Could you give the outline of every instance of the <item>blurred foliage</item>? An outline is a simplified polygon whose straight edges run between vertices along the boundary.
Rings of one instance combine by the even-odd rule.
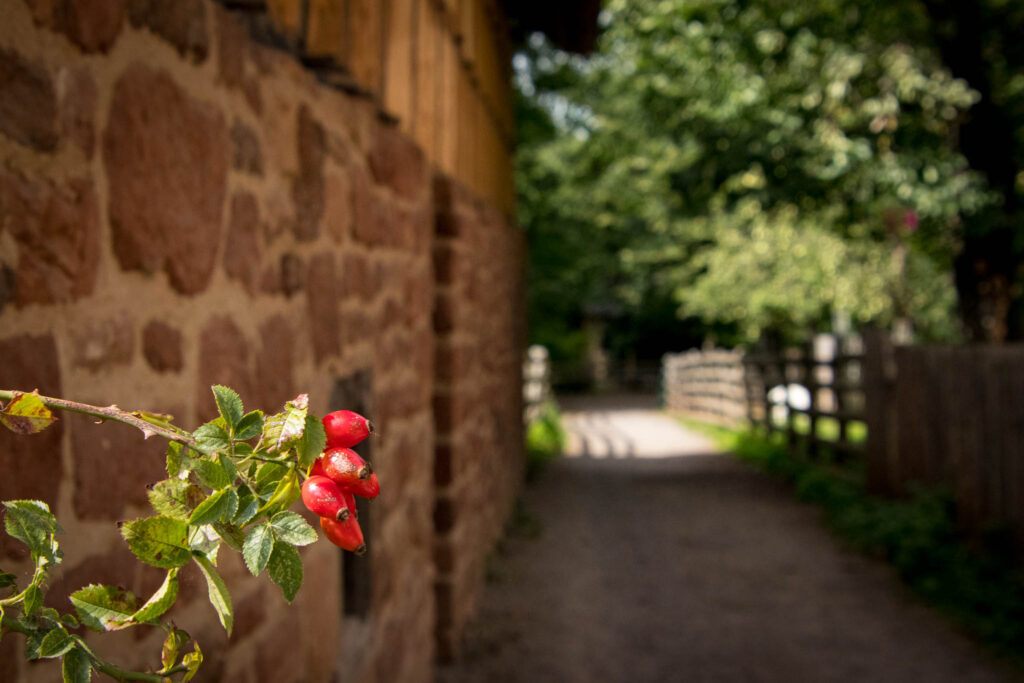
[[[544,405],[535,419],[531,420],[526,429],[526,480],[534,480],[546,465],[557,458],[563,453],[566,442],[566,435],[558,406],[553,400]]]
[[[726,343],[752,341],[764,332],[791,339],[825,327],[836,312],[887,326],[901,311],[910,316],[922,338],[951,339],[959,333],[953,263],[972,230],[985,231],[981,216],[1003,201],[982,173],[973,171],[957,146],[957,131],[980,94],[945,68],[933,41],[934,24],[924,5],[914,1],[858,3],[828,0],[793,3],[778,0],[608,0],[603,16],[604,32],[597,53],[586,59],[556,51],[537,35],[516,58],[520,129],[519,165],[520,217],[530,237],[530,333],[557,356],[581,352],[583,340],[574,334],[588,310],[612,318],[610,348],[654,310],[674,312],[663,338],[699,340],[709,334]],[[1020,104],[1024,81],[1006,67],[998,84],[1006,102]],[[894,255],[898,242],[907,246],[905,270]]]
[[[943,492],[915,488],[904,500],[886,500],[865,493],[863,471],[854,463],[843,466],[813,462],[788,454],[783,433],[767,437],[757,432],[734,432],[730,445],[737,456],[789,481],[799,499],[822,506],[829,525],[858,550],[889,562],[898,570],[902,579],[927,601],[956,620],[975,637],[1019,666],[1024,665],[1024,578],[1013,543],[1013,535],[1008,528],[994,526],[971,544],[960,535],[951,498]]]

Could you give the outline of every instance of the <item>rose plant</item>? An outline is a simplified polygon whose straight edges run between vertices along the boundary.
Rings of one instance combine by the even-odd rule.
[[[187,681],[194,677],[204,658],[198,642],[187,648],[191,636],[163,618],[179,597],[178,571],[193,562],[206,579],[209,600],[228,635],[235,624],[231,596],[217,569],[220,549],[239,552],[253,576],[265,571],[290,603],[303,583],[303,567],[297,548],[317,541],[317,531],[289,507],[300,498],[320,519],[325,536],[336,545],[360,554],[366,551],[362,531],[357,522],[354,495],[375,497],[380,487],[369,465],[348,449],[373,432],[368,420],[350,411],[337,411],[321,420],[308,412],[308,396],[303,394],[285,404],[283,411],[267,416],[260,410],[245,412],[239,395],[227,386],[212,386],[219,416],[190,433],[174,424],[168,415],[89,405],[22,391],[0,390],[0,424],[26,436],[44,430],[57,419],[51,409],[67,410],[136,426],[146,439],[156,435],[170,440],[166,455],[167,478],[150,486],[147,495],[155,515],[118,524],[131,552],[142,562],[167,571],[162,585],[146,601],[117,586],[90,584],[70,594],[71,610],[63,612],[43,604],[50,572],[64,560],[56,538],[62,531],[47,503],[36,500],[4,500],[4,524],[7,534],[29,547],[32,570],[27,582],[0,568],[0,638],[16,632],[24,637],[26,659],[61,659],[64,682],[89,681],[94,671],[121,681]],[[127,670],[101,658],[82,637],[83,627],[104,633],[139,626],[157,627],[166,632],[159,666],[145,672]]]

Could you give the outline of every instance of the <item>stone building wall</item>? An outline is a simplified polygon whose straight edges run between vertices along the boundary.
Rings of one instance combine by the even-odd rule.
[[[498,539],[519,488],[523,467],[522,355],[524,332],[520,323],[524,318],[520,265],[524,247],[521,233],[490,206],[474,198],[463,186],[443,178],[435,183],[436,237],[433,254],[436,280],[433,326],[436,334],[434,416],[437,443],[434,470],[437,495],[434,515],[438,622],[438,655],[445,661],[458,654],[459,637],[473,613],[484,576],[486,553]]]
[[[0,388],[32,389],[77,400],[173,413],[180,425],[193,429],[215,412],[208,386],[220,382],[236,388],[249,407],[273,410],[300,392],[309,393],[313,413],[361,404],[379,428],[371,453],[383,490],[368,510],[368,554],[355,565],[325,541],[304,549],[305,583],[292,607],[265,576],[254,580],[234,553],[226,553],[220,567],[235,600],[236,630],[228,640],[207,601],[204,579],[186,570],[173,620],[198,638],[208,659],[196,681],[430,681],[439,641],[447,654],[482,582],[482,567],[517,489],[520,458],[521,233],[500,213],[436,172],[419,147],[383,118],[372,100],[323,84],[291,54],[255,42],[241,17],[208,0],[0,1]],[[163,477],[163,446],[126,427],[65,415],[55,427],[31,438],[0,432],[0,498],[39,498],[50,503],[66,532],[60,539],[67,557],[48,598],[55,602],[89,582],[114,583],[146,595],[163,578],[130,556],[113,522],[149,514],[144,486]],[[142,631],[95,638],[96,646],[127,666],[158,660],[160,634]],[[0,681],[50,681],[60,677],[52,665],[22,662],[20,636],[0,640]],[[20,549],[0,533],[0,566],[12,571],[26,567]]]

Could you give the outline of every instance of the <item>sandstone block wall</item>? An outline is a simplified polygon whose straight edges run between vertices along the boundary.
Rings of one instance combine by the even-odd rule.
[[[324,85],[290,53],[255,42],[246,18],[209,1],[112,0],[108,2],[0,0],[0,387],[26,389],[88,402],[168,412],[189,429],[215,414],[209,384],[228,383],[254,408],[273,410],[300,392],[309,392],[314,413],[335,409],[339,395],[363,404],[381,432],[371,451],[384,490],[370,506],[365,581],[343,580],[341,552],[324,541],[306,549],[304,586],[290,608],[267,578],[253,579],[234,556],[221,561],[235,601],[237,630],[226,639],[207,600],[204,579],[187,571],[173,619],[199,639],[208,660],[197,681],[430,681],[439,641],[447,654],[468,614],[482,579],[482,564],[516,492],[520,462],[521,236],[504,215],[438,174],[416,143],[380,116],[374,100]],[[149,514],[144,486],[163,477],[163,445],[128,428],[64,415],[58,425],[32,438],[0,432],[0,499],[33,497],[48,501],[64,528],[65,565],[52,583],[51,603],[91,581],[120,584],[143,596],[159,585],[160,573],[134,561],[113,522]],[[129,666],[158,660],[159,633],[97,637],[96,646]],[[22,663],[20,636],[0,640],[0,681],[50,681],[60,677],[52,665]],[[0,567],[23,570],[26,561],[16,544],[0,534]]]
[[[523,475],[522,361],[524,308],[520,267],[524,247],[522,233],[504,219],[502,215],[451,180],[440,179],[435,183],[436,237],[433,252],[436,283],[433,324],[436,335],[434,406],[436,449],[434,477],[437,491],[434,513],[439,656],[444,661],[458,654],[459,636],[472,616],[484,577],[486,554],[477,550],[493,547],[511,510]]]

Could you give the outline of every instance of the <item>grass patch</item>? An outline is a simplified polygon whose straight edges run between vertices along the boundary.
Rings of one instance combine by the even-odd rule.
[[[883,559],[896,568],[904,582],[927,602],[955,620],[970,634],[1018,668],[1024,667],[1024,571],[1014,550],[1012,536],[1006,528],[993,528],[977,542],[968,543],[957,529],[955,507],[950,496],[942,491],[915,489],[906,499],[892,500],[871,496],[865,491],[863,468],[858,460],[841,464],[826,461],[814,462],[788,454],[784,434],[766,435],[753,432],[733,432],[731,438],[721,427],[692,427],[712,435],[742,459],[790,482],[798,499],[822,506],[828,525],[852,546],[871,556]]]

